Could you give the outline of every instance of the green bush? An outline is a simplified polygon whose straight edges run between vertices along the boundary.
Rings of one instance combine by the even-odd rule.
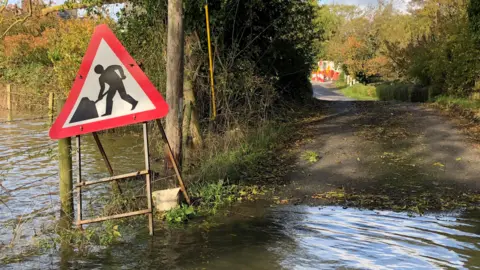
[[[435,98],[435,102],[444,106],[449,107],[455,106],[455,105],[460,107],[463,109],[470,109],[475,110],[480,109],[480,100],[478,100],[467,98],[457,97],[449,95],[440,95]]]
[[[429,89],[428,87],[424,87],[417,85],[412,85],[410,88],[410,101],[413,102],[425,102],[429,100]]]
[[[341,91],[345,96],[353,98],[359,100],[376,100],[377,98],[375,86],[369,85],[360,84],[356,84],[354,85],[346,88],[341,90]]]
[[[443,94],[443,90],[441,86],[437,85],[430,85],[427,90],[428,92],[428,98],[429,100],[433,100],[438,96],[442,94]]]
[[[392,100],[405,101],[410,101],[410,96],[409,85],[405,84],[381,84],[376,87],[376,93],[379,99],[379,100],[386,101]]]
[[[392,85],[383,84],[382,85],[378,85],[376,88],[376,94],[379,99],[379,100],[384,101],[390,100],[394,100],[394,87],[390,86]]]
[[[176,208],[170,210],[166,212],[165,217],[166,221],[171,224],[175,224],[183,223],[187,222],[189,218],[195,214],[195,210],[194,210],[193,206],[189,205],[182,204],[182,205]]]
[[[407,102],[405,101],[410,101],[410,96],[409,85],[403,84],[399,84],[394,87],[394,100]]]

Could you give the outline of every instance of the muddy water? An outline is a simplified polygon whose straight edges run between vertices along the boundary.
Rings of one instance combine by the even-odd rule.
[[[409,217],[407,213],[396,213],[388,211],[365,211],[335,207],[287,206],[270,207],[268,203],[257,202],[250,204],[243,204],[231,209],[229,215],[218,217],[206,224],[198,221],[200,226],[172,229],[157,229],[155,237],[150,238],[144,227],[140,227],[137,234],[132,237],[125,236],[124,242],[108,248],[96,248],[89,256],[79,257],[54,251],[48,254],[30,256],[19,262],[1,265],[1,269],[436,269],[480,269],[480,212],[443,213],[431,214],[420,217]],[[26,245],[42,224],[55,219],[58,208],[56,169],[55,146],[47,137],[48,125],[39,120],[8,123],[0,123],[0,179],[3,187],[0,192],[0,243],[8,244],[14,236],[12,228],[21,219],[26,220],[15,244],[19,246]],[[123,136],[110,134],[101,136],[107,151],[111,155],[115,170],[119,173],[132,171],[142,167],[142,137],[133,135]],[[99,177],[107,174],[92,142],[87,140],[84,149],[84,172],[87,177]]]
[[[145,233],[125,243],[94,252],[91,256],[79,258],[67,257],[63,258],[55,254],[33,258],[18,264],[7,266],[13,269],[158,269],[416,269],[480,269],[480,218],[477,213],[449,215],[428,215],[421,217],[410,217],[404,213],[365,211],[335,207],[322,208],[305,206],[291,206],[266,209],[257,205],[244,205],[240,208],[235,209],[236,215],[220,221],[208,229],[202,228],[158,230],[155,237],[149,238]]]
[[[7,245],[13,245],[13,250],[17,253],[31,243],[32,237],[39,234],[46,224],[58,218],[58,170],[56,142],[49,139],[48,134],[49,125],[48,119],[22,120],[38,117],[30,114],[15,114],[13,122],[5,123],[6,117],[5,111],[0,111],[0,254],[0,259],[8,252],[1,248]],[[140,131],[127,134],[101,134],[100,138],[109,157],[116,175],[144,169],[143,138]],[[82,140],[82,174],[85,179],[92,180],[108,176],[108,172],[104,164],[91,136],[84,136]],[[89,192],[96,195],[110,191],[108,185],[93,188]],[[159,164],[153,163],[153,169],[157,168]],[[152,148],[152,156],[157,155]],[[76,167],[74,166],[74,178],[76,175]],[[76,143],[72,141],[74,149]]]

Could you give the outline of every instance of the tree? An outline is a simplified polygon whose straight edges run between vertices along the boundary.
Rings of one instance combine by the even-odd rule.
[[[475,38],[480,45],[480,0],[470,0],[470,2],[468,6],[468,15],[470,28]]]
[[[183,100],[184,50],[184,35],[183,12],[183,0],[168,0],[168,36],[167,41],[166,88],[166,100],[169,105],[170,111],[166,118],[166,134],[175,158],[180,166],[182,159],[182,128]]]

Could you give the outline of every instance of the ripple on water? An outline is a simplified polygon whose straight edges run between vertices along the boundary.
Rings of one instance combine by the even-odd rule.
[[[480,256],[480,235],[466,231],[464,227],[476,228],[477,233],[480,227],[478,222],[471,222],[463,220],[457,221],[456,217],[438,217],[431,215],[411,218],[405,213],[398,213],[387,211],[363,211],[352,209],[343,209],[335,207],[320,208],[300,206],[293,211],[289,207],[276,210],[274,214],[285,216],[284,229],[285,233],[296,239],[297,247],[293,253],[287,254],[284,263],[285,267],[290,269],[342,267],[348,268],[387,269],[427,269],[448,267],[458,269],[475,267],[474,257]],[[307,256],[308,260],[298,260]]]

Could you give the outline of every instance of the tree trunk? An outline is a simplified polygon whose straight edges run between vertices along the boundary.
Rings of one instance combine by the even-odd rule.
[[[171,146],[175,158],[181,167],[182,155],[182,121],[183,85],[183,79],[184,69],[183,65],[184,57],[184,36],[183,13],[183,5],[182,0],[168,0],[168,30],[167,53],[167,60],[166,69],[167,73],[166,94],[166,100],[170,108],[169,113],[166,118],[166,134]]]
[[[197,57],[194,53],[194,48],[196,45],[200,46],[200,42],[196,33],[192,33],[191,35],[186,37],[185,52],[184,97],[185,110],[183,131],[184,141],[184,146],[190,134],[191,135],[193,147],[198,148],[203,147],[203,140],[201,136],[199,121],[196,106],[196,101],[194,93],[194,87],[197,76],[202,64],[199,62]]]
[[[196,103],[194,94],[193,89],[191,83],[190,83],[188,88],[185,88],[185,104],[190,107],[188,108],[189,112],[187,112],[188,117],[190,118],[190,122],[188,124],[184,129],[186,128],[187,132],[190,131],[192,139],[192,143],[195,148],[203,148],[203,140],[201,135],[199,121],[198,116],[195,105]]]

